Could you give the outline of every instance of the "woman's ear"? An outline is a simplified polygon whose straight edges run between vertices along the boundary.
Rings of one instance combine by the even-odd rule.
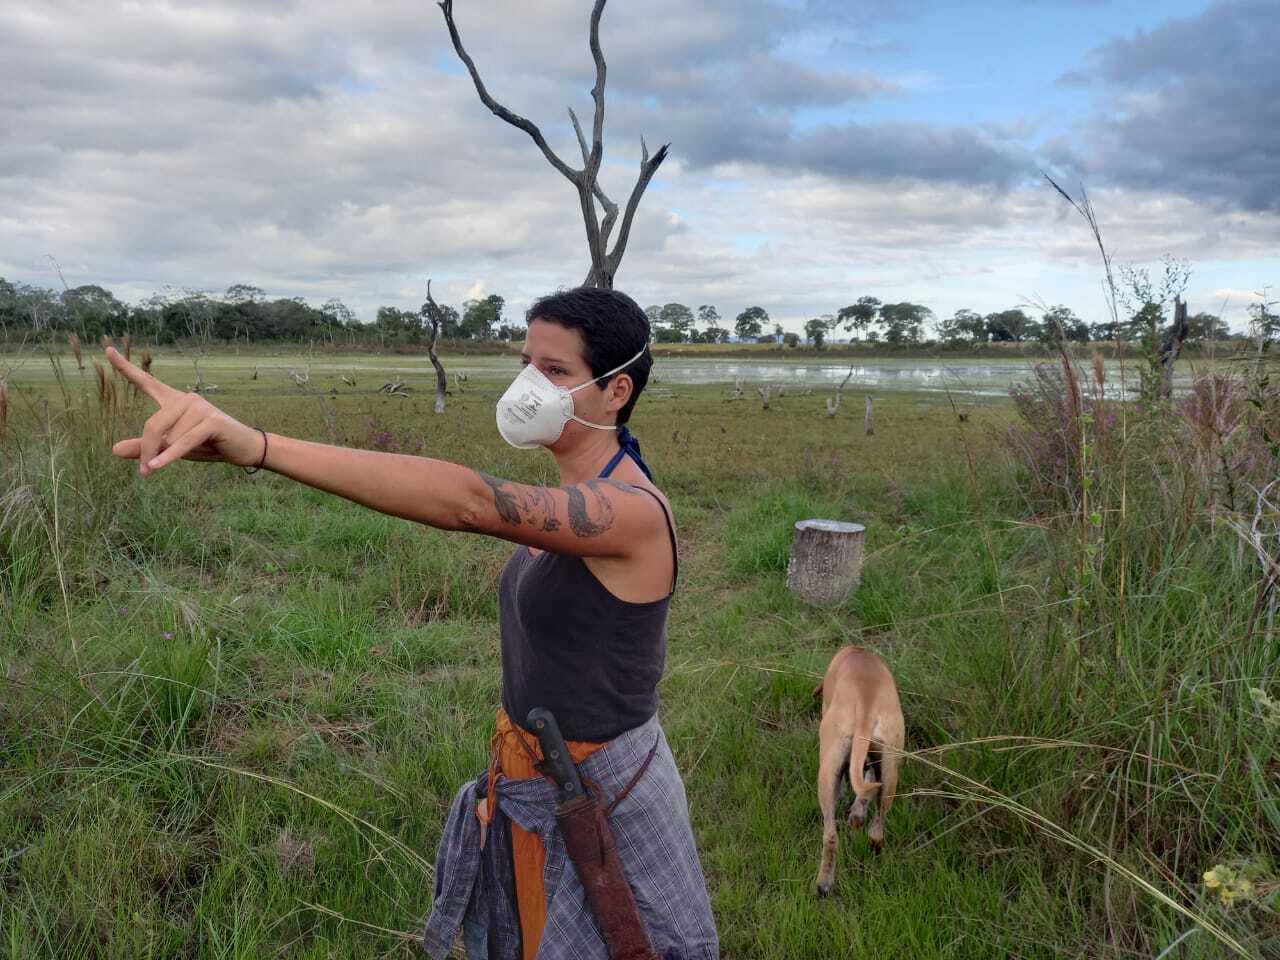
[[[624,407],[632,395],[634,388],[634,381],[627,373],[619,373],[613,377],[607,386],[609,393],[607,409],[615,412]]]

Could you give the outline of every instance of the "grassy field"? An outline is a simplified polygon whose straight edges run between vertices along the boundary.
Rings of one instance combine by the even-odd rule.
[[[683,773],[726,958],[929,957],[1280,957],[1275,897],[1280,830],[1276,632],[1258,612],[1258,561],[1229,524],[1251,514],[1252,500],[1209,512],[1190,488],[1138,482],[1163,464],[1159,439],[1149,439],[1118,508],[1099,481],[1081,527],[1030,495],[1029,478],[1004,444],[1016,414],[1007,400],[966,407],[963,422],[941,398],[899,394],[877,399],[876,434],[865,437],[857,393],[829,420],[820,395],[731,402],[724,387],[664,388],[642,400],[632,423],[675,509],[682,539],[682,580],[673,609],[661,714]],[[103,400],[94,374],[65,359],[60,381],[45,360],[30,360],[10,378],[8,431],[0,435],[0,955],[11,958],[409,958],[431,901],[434,847],[454,790],[483,767],[499,687],[495,584],[508,544],[418,528],[266,474],[184,463],[145,480],[106,450],[151,412],[116,383]],[[280,376],[249,377],[280,358],[226,355],[201,365],[216,402],[244,421],[312,439],[452,458],[516,480],[553,482],[551,458],[507,448],[492,425],[499,380],[472,379],[434,416],[426,364],[409,398],[384,396],[376,361],[348,388],[332,370],[297,388]],[[881,651],[899,678],[911,751],[881,857],[844,832],[833,898],[813,897],[821,828],[816,802],[817,708],[809,694],[834,650],[852,642]],[[792,522],[815,515],[867,523],[868,553],[862,586],[842,608],[821,611],[794,601],[784,584]],[[190,358],[161,354],[153,370],[180,387],[193,382]]]

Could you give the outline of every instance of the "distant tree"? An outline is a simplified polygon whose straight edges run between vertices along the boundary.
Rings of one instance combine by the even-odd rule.
[[[804,329],[806,338],[818,349],[822,349],[825,345],[825,338],[834,319],[829,316],[811,318],[806,323]]]
[[[658,318],[660,324],[674,331],[679,335],[677,340],[668,342],[678,342],[687,339],[688,335],[694,324],[694,316],[689,307],[683,304],[674,302],[663,305]]]
[[[105,334],[123,332],[129,313],[127,306],[119,301],[111,292],[98,285],[83,285],[65,291],[62,296],[65,313],[74,327],[84,336],[95,338]]]
[[[1210,313],[1200,312],[1188,318],[1188,342],[1224,341],[1230,338],[1231,333],[1227,324],[1218,316]]]
[[[461,318],[457,309],[451,305],[443,304],[438,306],[440,329],[440,337],[447,339],[459,339],[463,336],[461,328]]]
[[[783,343],[789,347],[796,347],[801,343],[801,338],[799,334],[792,332],[786,332],[783,337]]]
[[[1090,338],[1090,328],[1083,320],[1076,316],[1070,308],[1063,305],[1057,305],[1048,309],[1042,316],[1038,332],[1040,341],[1048,343],[1057,343],[1064,340],[1068,342],[1088,342]]]
[[[732,333],[728,329],[717,326],[709,326],[703,332],[704,341],[708,343],[727,343]]]
[[[660,326],[655,332],[655,340],[659,343],[677,343],[684,342],[685,338],[679,330],[670,327]]]
[[[765,323],[769,323],[769,317],[766,310],[759,306],[752,306],[743,310],[735,319],[735,332],[741,338],[760,338]]]
[[[526,338],[527,332],[527,328],[522,325],[518,325],[502,324],[499,328],[497,335],[499,340],[510,342],[515,341],[522,341]]]
[[[1030,317],[1021,309],[1009,309],[1002,311],[990,313],[985,318],[988,331],[991,339],[998,342],[1020,342],[1027,338],[1032,322]]]
[[[1123,339],[1121,336],[1121,325],[1113,321],[1104,321],[1089,325],[1090,335],[1090,339],[1094,341],[1113,341],[1119,339]]]
[[[339,328],[351,329],[359,325],[354,314],[339,298],[331,298],[322,305],[320,311],[325,317],[328,323]]]
[[[989,336],[985,318],[974,311],[967,309],[959,309],[952,317],[942,321],[939,325],[939,334],[942,340],[949,343],[971,343],[986,342]]]
[[[882,305],[880,299],[870,296],[863,296],[854,303],[840,309],[836,315],[837,322],[847,330],[866,335],[877,318]]]
[[[463,337],[474,339],[488,339],[492,337],[494,330],[502,324],[502,312],[505,301],[503,297],[494,294],[479,300],[464,301],[460,332]]]
[[[697,307],[697,316],[699,324],[706,328],[718,326],[721,319],[717,309],[714,305],[704,304]]]
[[[237,283],[229,286],[226,290],[222,299],[229,303],[237,304],[246,303],[259,303],[266,300],[266,294],[262,288],[249,284]]]
[[[906,302],[890,304],[881,304],[878,311],[878,324],[884,328],[884,337],[887,342],[896,344],[905,343],[919,343],[925,322],[933,316],[932,311],[921,305]]]
[[[382,306],[377,310],[374,327],[383,345],[413,342],[418,339],[422,329],[422,315],[418,312],[403,311],[392,306]]]

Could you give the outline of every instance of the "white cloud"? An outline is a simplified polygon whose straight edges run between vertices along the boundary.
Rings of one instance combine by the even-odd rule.
[[[277,296],[342,297],[368,320],[379,305],[418,306],[429,276],[441,303],[499,292],[514,316],[541,292],[582,281],[588,263],[576,195],[526,138],[485,111],[449,47],[438,9],[414,0],[359,6],[323,0],[307,3],[63,2],[0,6],[0,195],[0,277],[56,286],[45,254],[55,254],[71,283],[98,282],[135,301],[166,285],[219,290],[234,282],[253,282]],[[1022,177],[1032,158],[1020,141],[1034,130],[1021,117],[981,129],[861,124],[794,135],[791,108],[896,96],[904,81],[861,72],[801,70],[787,56],[817,43],[814,20],[800,33],[782,4],[761,0],[659,1],[609,6],[602,31],[609,70],[605,188],[622,205],[636,176],[642,130],[651,144],[676,140],[640,209],[618,283],[642,302],[716,303],[727,318],[757,302],[794,327],[866,294],[925,302],[944,315],[960,307],[996,310],[1034,293],[1087,310],[1099,300],[1097,254],[1084,227],[1051,191]],[[564,106],[590,117],[591,62],[586,47],[586,5],[570,0],[538,3],[458,3],[463,33],[495,96],[538,122],[555,148],[572,163],[577,149]],[[1106,239],[1118,258],[1151,261],[1167,251],[1196,261],[1274,258],[1280,219],[1137,185],[1094,192]],[[866,27],[872,14],[833,7],[823,25]],[[1237,284],[1205,277],[1206,290]]]

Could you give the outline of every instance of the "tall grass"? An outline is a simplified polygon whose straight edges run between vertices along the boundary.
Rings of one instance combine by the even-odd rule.
[[[1280,730],[1258,710],[1258,698],[1276,689],[1280,650],[1274,631],[1274,569],[1280,541],[1280,512],[1266,494],[1280,467],[1269,433],[1280,411],[1280,391],[1251,392],[1245,375],[1213,372],[1197,378],[1188,397],[1175,401],[1119,402],[1108,392],[1101,363],[1082,365],[1064,353],[1059,364],[1036,366],[1031,383],[1013,391],[1019,421],[1007,433],[1032,514],[1044,518],[1046,558],[1056,592],[1072,611],[1062,637],[1067,653],[1054,680],[1064,686],[1068,725],[1061,735],[1111,748],[1100,763],[1085,762],[1070,821],[1105,827],[1104,842],[1093,849],[1121,875],[1143,874],[1154,883],[1193,899],[1207,871],[1240,869],[1266,880],[1253,886],[1232,934],[1203,911],[1188,916],[1221,946],[1241,955],[1276,944],[1277,860],[1280,855]],[[1142,951],[1155,946],[1131,934],[1127,946]]]

